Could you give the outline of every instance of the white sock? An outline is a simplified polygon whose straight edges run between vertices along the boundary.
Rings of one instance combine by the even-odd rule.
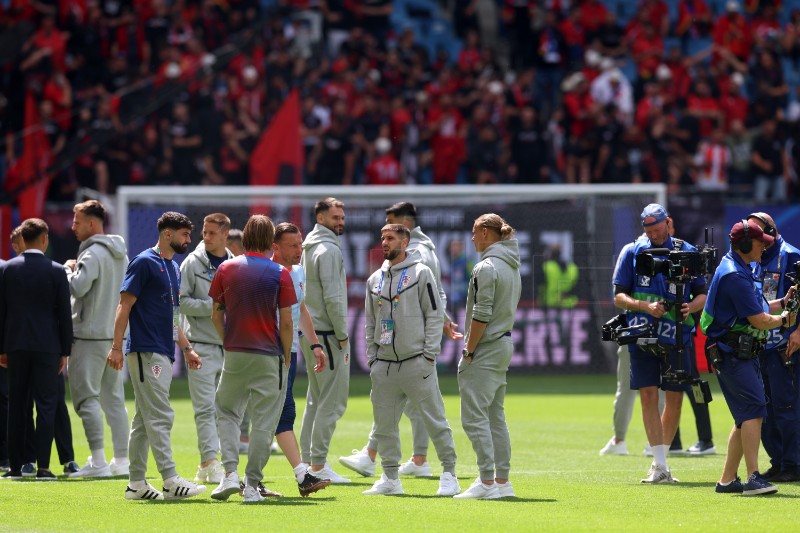
[[[92,461],[92,465],[96,467],[102,467],[107,466],[106,456],[105,458],[104,450],[102,448],[97,450],[91,450]]]
[[[169,478],[165,479],[164,480],[164,487],[168,489],[170,488],[178,481],[179,477],[180,476],[176,475]]]
[[[721,486],[727,486],[731,484],[735,479],[725,483],[719,482],[717,483]]]
[[[304,480],[309,467],[306,463],[301,462],[295,467],[293,469],[296,479],[298,483],[302,483]]]
[[[659,465],[666,466],[666,456],[669,445],[651,445],[652,451],[653,451],[654,463]]]
[[[130,480],[129,485],[131,489],[138,490],[143,489],[147,487],[147,483],[146,480],[138,480],[136,481],[131,481]]]

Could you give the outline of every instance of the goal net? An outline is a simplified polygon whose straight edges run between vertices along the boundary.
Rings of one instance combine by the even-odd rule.
[[[275,222],[292,221],[306,234],[314,227],[313,204],[321,198],[332,196],[345,202],[346,229],[340,240],[348,279],[350,336],[354,371],[367,371],[363,308],[365,281],[381,265],[380,229],[385,222],[385,208],[399,201],[409,201],[417,206],[419,225],[435,244],[442,271],[442,281],[448,297],[447,311],[463,332],[467,288],[470,272],[478,257],[471,242],[472,223],[479,215],[494,212],[504,217],[517,231],[521,255],[522,295],[512,336],[515,348],[511,366],[518,371],[565,373],[605,372],[610,369],[616,346],[604,346],[600,339],[600,326],[613,315],[611,276],[619,249],[641,234],[640,211],[650,202],[666,203],[666,189],[660,184],[634,185],[574,185],[402,187],[123,187],[119,189],[115,228],[126,240],[131,258],[157,241],[156,219],[165,211],[174,210],[186,214],[195,223],[191,247],[201,240],[202,219],[209,213],[222,212],[231,218],[233,228],[242,228],[251,213],[267,213]],[[463,343],[445,339],[438,363],[444,372],[456,367]]]

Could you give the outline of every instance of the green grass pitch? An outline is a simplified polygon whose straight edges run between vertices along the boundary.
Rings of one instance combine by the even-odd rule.
[[[717,388],[711,410],[717,455],[697,458],[673,457],[668,461],[679,484],[671,486],[647,486],[639,483],[651,462],[641,454],[645,440],[638,404],[628,436],[629,457],[600,457],[598,451],[612,434],[611,423],[614,383],[613,376],[510,376],[505,408],[512,437],[512,479],[517,497],[509,500],[465,501],[436,497],[437,477],[426,479],[403,478],[405,496],[369,497],[360,494],[374,482],[340,467],[336,458],[364,445],[372,421],[368,378],[352,378],[350,404],[334,435],[330,459],[333,468],[355,481],[349,486],[332,486],[308,498],[299,498],[291,470],[282,455],[273,456],[264,472],[267,486],[286,495],[283,499],[246,507],[236,495],[224,503],[210,499],[211,486],[202,496],[179,502],[132,502],[124,500],[125,479],[39,482],[25,480],[0,482],[0,531],[133,531],[308,531],[654,531],[728,531],[754,527],[764,530],[792,531],[798,528],[800,485],[782,484],[778,495],[750,498],[716,494],[713,488],[722,468],[726,439],[733,422]],[[172,438],[174,455],[180,475],[192,479],[198,462],[193,416],[185,381],[175,381],[172,396],[176,414]],[[454,377],[444,377],[441,384],[458,454],[457,474],[464,490],[476,476],[475,456],[460,425],[457,389]],[[684,406],[682,429],[684,448],[695,442],[694,420],[687,400]],[[73,414],[73,434],[78,463],[83,463],[88,452],[79,419]],[[299,430],[306,381],[299,376],[295,386],[299,415],[295,429]],[[406,419],[401,424],[405,456],[410,455],[410,429]],[[151,456],[148,477],[158,489],[162,485]],[[431,446],[432,465],[437,476],[441,471]],[[767,457],[761,452],[762,471],[768,467]],[[238,472],[243,473],[245,457]]]

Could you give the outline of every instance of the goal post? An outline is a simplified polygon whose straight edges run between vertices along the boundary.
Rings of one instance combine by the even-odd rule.
[[[515,348],[511,366],[518,371],[562,373],[608,372],[615,348],[600,342],[600,325],[613,314],[611,277],[618,251],[641,233],[640,211],[646,204],[656,202],[666,206],[666,187],[661,184],[609,184],[605,185],[385,186],[294,187],[241,186],[221,187],[121,187],[117,193],[117,213],[112,227],[126,239],[130,258],[157,242],[156,219],[165,211],[174,210],[186,214],[195,223],[191,248],[199,241],[203,216],[220,211],[231,217],[233,227],[242,228],[251,213],[267,213],[276,223],[289,220],[300,227],[304,235],[314,227],[313,206],[318,199],[334,196],[345,203],[346,227],[341,243],[348,278],[349,322],[354,370],[367,372],[363,309],[365,280],[381,265],[380,229],[385,222],[385,209],[396,202],[408,201],[417,205],[419,226],[433,240],[441,264],[443,285],[448,297],[447,311],[463,332],[467,284],[471,268],[479,258],[470,240],[473,221],[483,213],[497,212],[517,230],[521,257],[522,295],[512,336]],[[461,344],[445,339],[438,366],[445,371],[454,369],[460,356]]]

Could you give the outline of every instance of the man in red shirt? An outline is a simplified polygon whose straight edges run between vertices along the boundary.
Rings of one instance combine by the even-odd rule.
[[[243,243],[246,253],[221,264],[212,282],[209,293],[214,302],[212,321],[223,342],[225,361],[216,396],[221,453],[226,475],[212,494],[213,499],[223,500],[240,491],[240,482],[237,470],[239,458],[238,448],[240,424],[246,407],[250,404],[252,427],[243,494],[245,504],[264,500],[257,488],[263,477],[263,469],[270,457],[270,447],[286,395],[285,373],[290,363],[293,329],[291,306],[298,302],[289,270],[268,259],[266,255],[272,246],[275,231],[272,221],[264,215],[251,215],[243,231]]]
[[[375,149],[377,157],[371,161],[366,170],[367,184],[372,185],[399,185],[403,183],[402,177],[401,166],[392,152],[392,142],[383,137],[381,137],[375,140]]]
[[[747,20],[739,13],[740,9],[739,1],[733,0],[729,0],[726,4],[726,14],[715,23],[712,34],[714,44],[718,45],[727,49],[742,61],[747,62],[751,51],[752,43],[752,35]]]

